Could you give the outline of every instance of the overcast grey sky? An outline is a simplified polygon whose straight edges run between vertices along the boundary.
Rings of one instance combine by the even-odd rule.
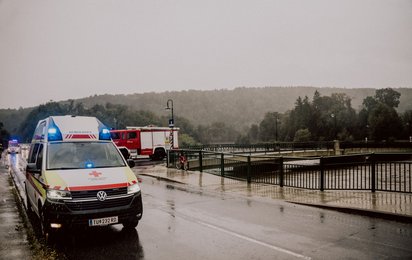
[[[344,87],[348,88],[369,87],[375,88],[390,87],[412,87],[412,0],[164,0],[95,0],[37,1],[0,0],[0,108],[14,108],[38,105],[51,100],[56,101],[84,97],[96,94],[125,94],[195,89],[203,90],[241,87],[292,86]]]

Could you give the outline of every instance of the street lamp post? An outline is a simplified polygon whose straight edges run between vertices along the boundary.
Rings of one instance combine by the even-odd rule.
[[[333,117],[334,123],[334,138],[336,141],[337,137],[337,127],[336,116],[333,112],[331,115],[332,119]]]
[[[173,137],[174,118],[173,104],[173,100],[172,99],[168,99],[167,102],[167,107],[164,109],[169,110],[171,110],[171,119],[169,119],[169,126],[171,130],[170,131],[170,137],[169,135],[170,143],[170,149],[172,149],[174,148]]]
[[[278,116],[276,116],[275,127],[276,128],[275,139],[276,143],[278,140],[278,124],[279,120]]]

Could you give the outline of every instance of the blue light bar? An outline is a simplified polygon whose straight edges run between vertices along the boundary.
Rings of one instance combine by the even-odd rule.
[[[62,135],[59,128],[56,125],[52,119],[51,118],[49,125],[48,131],[47,133],[48,137],[48,141],[61,141],[62,139]]]
[[[109,128],[106,127],[101,121],[97,120],[98,122],[99,138],[101,140],[111,140],[111,136]]]
[[[102,140],[111,140],[111,136],[110,132],[107,128],[103,128],[100,132],[99,135],[99,139]]]

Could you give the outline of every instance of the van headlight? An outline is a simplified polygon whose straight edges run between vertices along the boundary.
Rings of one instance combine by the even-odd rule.
[[[140,191],[140,187],[137,182],[136,184],[135,182],[135,184],[128,186],[128,194],[132,194],[139,193]]]
[[[59,200],[64,199],[64,200],[68,199],[72,199],[70,191],[54,190],[47,190],[47,198],[54,200]]]

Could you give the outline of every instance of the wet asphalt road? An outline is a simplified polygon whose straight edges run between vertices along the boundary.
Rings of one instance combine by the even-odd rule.
[[[68,234],[57,241],[56,249],[71,259],[228,259],[377,259],[412,258],[412,229],[410,225],[386,221],[293,205],[280,201],[271,202],[257,199],[241,198],[226,194],[200,190],[174,183],[168,183],[148,177],[143,177],[142,187],[144,195],[144,216],[135,232],[124,232],[121,225],[91,230],[78,234]]]
[[[144,210],[143,217],[136,230],[131,232],[124,232],[121,225],[86,230],[68,231],[61,233],[53,246],[59,254],[71,259],[301,259],[412,259],[412,225],[330,211],[291,204],[283,201],[244,197],[229,193],[206,190],[177,183],[171,183],[143,176],[141,185],[143,196]],[[150,162],[143,162],[145,166]]]

